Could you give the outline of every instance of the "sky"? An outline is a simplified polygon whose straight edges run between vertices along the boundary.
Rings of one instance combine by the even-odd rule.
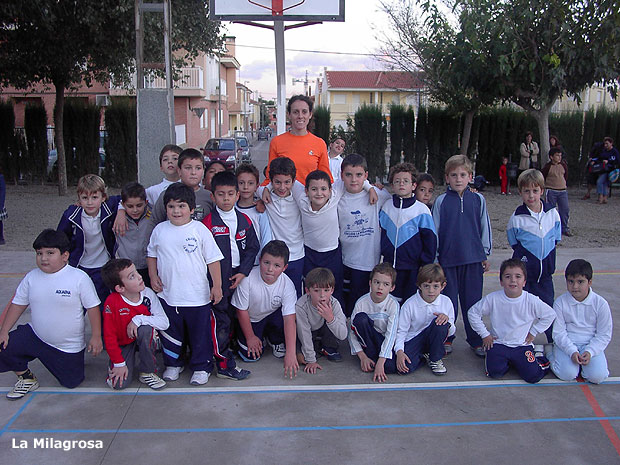
[[[388,23],[386,15],[379,10],[380,6],[378,0],[345,0],[345,22],[328,22],[289,30],[284,32],[286,72],[286,95],[289,96],[305,92],[303,83],[292,85],[292,78],[304,79],[307,70],[311,89],[315,93],[316,80],[325,66],[329,70],[339,71],[356,70],[364,71],[384,69],[383,65],[371,57],[355,54],[372,54],[378,51],[380,45],[376,38],[377,32],[385,29]],[[276,97],[275,49],[273,31],[247,25],[224,22],[227,35],[236,36],[236,56],[241,66],[238,77],[238,81],[247,85],[251,90],[256,91],[267,101]],[[314,50],[328,52],[340,52],[335,54],[300,52],[293,50]],[[294,24],[285,21],[285,25]]]

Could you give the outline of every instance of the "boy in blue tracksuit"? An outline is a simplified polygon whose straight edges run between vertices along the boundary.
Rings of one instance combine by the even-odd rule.
[[[106,186],[102,178],[93,174],[87,174],[80,178],[77,185],[78,205],[71,205],[65,210],[56,230],[65,233],[70,242],[69,265],[82,270],[88,274],[95,286],[99,299],[104,302],[110,292],[103,282],[100,272],[101,268],[109,259],[114,258],[115,236],[112,228],[120,200],[120,196],[107,197]]]
[[[556,245],[561,239],[561,221],[557,209],[541,200],[544,190],[544,177],[540,171],[533,169],[522,172],[518,179],[518,188],[524,203],[518,207],[509,220],[507,228],[507,235],[509,243],[514,250],[513,257],[524,262],[527,270],[527,279],[525,290],[537,296],[549,306],[553,306],[554,298],[554,290],[552,276],[555,271],[556,251]],[[545,331],[548,341],[552,343],[552,325]]]
[[[446,276],[447,284],[443,291],[452,301],[455,311],[455,321],[458,314],[458,301],[460,301],[467,341],[476,354],[481,357],[485,356],[481,338],[471,327],[467,316],[470,307],[482,298],[483,282],[483,273],[489,269],[488,256],[491,252],[492,246],[491,228],[484,197],[480,194],[471,192],[468,186],[473,177],[472,163],[465,155],[454,155],[447,160],[445,166],[445,177],[448,188],[446,192],[438,197],[433,206],[433,217],[438,236],[439,245],[438,258]],[[446,353],[451,353],[454,334],[448,338],[445,344]]]
[[[383,261],[391,263],[397,273],[395,288],[392,294],[399,302],[403,302],[416,293],[417,285],[417,275],[420,267],[434,261],[437,249],[437,234],[430,211],[426,205],[416,200],[413,194],[416,187],[416,168],[410,163],[401,163],[393,167],[388,178],[393,188],[394,194],[391,201],[386,201],[380,211],[379,218],[381,229],[381,252],[383,256]]]
[[[216,208],[203,219],[203,223],[211,232],[224,257],[221,261],[221,270],[223,297],[221,301],[213,307],[216,325],[216,330],[214,344],[217,363],[217,377],[234,380],[241,380],[247,378],[251,372],[236,366],[233,353],[230,347],[231,335],[233,327],[235,310],[230,304],[231,297],[240,282],[249,275],[260,247],[256,233],[249,217],[235,209],[235,205],[239,198],[236,176],[231,172],[225,171],[214,174],[211,183]],[[231,239],[231,231],[235,232]]]

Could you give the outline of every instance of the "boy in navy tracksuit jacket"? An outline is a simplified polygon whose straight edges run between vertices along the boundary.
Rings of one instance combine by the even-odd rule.
[[[395,288],[392,294],[399,302],[403,302],[416,293],[417,285],[417,275],[420,267],[434,261],[437,248],[437,237],[432,217],[427,206],[413,197],[413,192],[416,186],[416,169],[411,163],[402,163],[395,166],[391,171],[389,179],[394,191],[392,201],[386,201],[379,214],[379,218],[381,229],[381,252],[383,256],[383,261],[390,263],[397,270]]]
[[[455,311],[455,321],[458,314],[458,300],[460,300],[464,326],[468,343],[478,356],[485,357],[481,337],[471,328],[467,315],[470,307],[482,298],[483,282],[483,273],[489,269],[488,256],[491,252],[492,246],[491,228],[484,197],[480,194],[471,192],[467,187],[473,176],[472,163],[465,155],[455,155],[447,160],[445,166],[445,178],[449,186],[446,192],[438,197],[433,207],[433,217],[438,235],[439,245],[438,258],[446,276],[447,284],[443,291],[452,301]],[[453,336],[448,337],[445,346],[446,352],[451,353]]]
[[[251,373],[247,370],[241,369],[236,366],[233,353],[230,347],[231,333],[234,326],[234,310],[230,305],[230,300],[234,291],[242,279],[246,278],[252,269],[260,246],[255,230],[249,217],[234,208],[239,196],[236,179],[233,173],[225,171],[216,174],[211,181],[211,187],[213,191],[216,209],[203,219],[203,222],[211,232],[224,257],[221,261],[221,270],[223,297],[220,302],[213,307],[216,325],[214,345],[218,371],[217,376],[221,378],[236,380],[244,379]],[[233,246],[230,239],[230,231],[235,229],[235,241]]]
[[[561,240],[561,221],[557,209],[542,201],[541,197],[544,191],[544,178],[541,172],[534,169],[523,171],[518,179],[518,187],[524,203],[518,207],[509,220],[507,228],[507,235],[509,243],[514,250],[512,258],[520,260],[525,263],[527,274],[525,290],[538,297],[549,306],[553,306],[554,298],[554,290],[552,276],[555,271],[556,251],[556,243]],[[552,325],[545,331],[548,341],[552,343]]]
[[[99,299],[104,302],[110,292],[103,282],[100,272],[102,266],[110,259],[114,257],[115,237],[112,228],[120,200],[120,196],[107,197],[105,182],[100,176],[88,174],[78,180],[77,192],[79,205],[71,205],[65,210],[56,230],[65,233],[70,242],[70,249],[69,264],[86,272],[94,283]]]

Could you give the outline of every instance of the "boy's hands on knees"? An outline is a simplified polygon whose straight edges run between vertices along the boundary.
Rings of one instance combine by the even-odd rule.
[[[333,322],[335,318],[333,312],[331,301],[330,301],[326,303],[319,302],[317,306],[318,313],[325,319],[327,323],[331,323]]]
[[[222,288],[219,286],[215,287],[211,287],[210,297],[211,301],[215,304],[219,303],[221,300],[223,296],[222,292]]]
[[[411,361],[409,357],[405,354],[403,350],[399,350],[396,355],[397,355],[397,363],[396,363],[398,371],[402,373],[407,373],[409,372],[409,368],[406,363],[411,363]]]
[[[288,377],[292,379],[296,377],[299,366],[297,359],[295,354],[286,352],[284,359],[284,378]]]
[[[535,337],[530,333],[528,331],[528,333],[525,340],[524,344],[526,345],[530,344],[534,341]]]
[[[157,274],[155,275],[151,275],[150,277],[151,283],[151,287],[154,292],[158,293],[163,291],[163,284],[159,276]]]
[[[109,376],[108,376],[111,380],[113,386],[119,386],[127,379],[128,373],[128,369],[126,365],[119,367],[114,367],[109,370]]]
[[[271,203],[271,196],[269,191],[266,187],[263,192],[261,200],[262,200],[264,204],[268,204]]]
[[[240,283],[246,276],[242,273],[237,273],[230,278],[231,284],[230,289],[236,289],[237,287]]]
[[[449,322],[448,314],[447,316],[446,314],[437,312],[438,313],[432,313],[436,316],[435,323],[437,325],[443,325]]]
[[[493,347],[493,343],[496,338],[491,335],[488,335],[488,336],[482,339],[482,347],[486,350],[488,350],[492,348]]]
[[[89,342],[87,350],[90,353],[95,357],[101,353],[103,349],[103,343],[100,334],[98,335],[93,334]]]
[[[125,210],[118,210],[116,216],[113,226],[113,232],[123,237],[128,229],[128,224]]]
[[[362,371],[365,372],[371,372],[375,366],[375,365],[374,361],[367,356],[363,351],[361,351],[357,353],[357,354],[360,360],[360,366]]]
[[[261,356],[263,349],[263,345],[261,340],[257,336],[253,335],[247,338],[247,349],[248,355],[252,358],[256,360]]]
[[[127,325],[127,336],[134,339],[137,338],[138,331],[138,327],[133,321],[129,321],[131,322]]]
[[[490,264],[489,260],[485,260],[482,262],[483,272],[486,272],[490,270]]]
[[[591,355],[589,351],[585,351],[584,353],[579,356],[581,366],[582,365],[586,365],[590,362],[591,358]]]
[[[375,366],[373,381],[380,382],[385,382],[387,379],[384,368],[385,360],[385,358],[381,357],[380,356]]]
[[[311,362],[313,363],[309,363],[304,367],[304,371],[307,373],[314,374],[318,371],[316,370],[320,370],[323,368],[317,363],[319,362]]]
[[[9,340],[9,335],[7,330],[6,333],[3,329],[1,332],[0,330],[0,351],[4,350],[7,348]]]

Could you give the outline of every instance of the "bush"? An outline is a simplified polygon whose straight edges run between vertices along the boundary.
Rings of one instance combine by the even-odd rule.
[[[99,142],[100,110],[98,106],[89,104],[81,99],[67,98],[64,107],[64,128],[63,137],[65,149],[68,182],[74,183],[82,176],[89,173],[98,174],[99,170]]]
[[[27,154],[24,161],[31,177],[39,179],[42,184],[47,178],[48,151],[47,134],[47,114],[44,106],[40,103],[28,103],[25,108],[25,117],[24,122],[27,150]]]
[[[415,128],[414,163],[418,170],[422,172],[427,171],[428,143],[428,110],[424,105],[418,108],[418,115]]]
[[[391,167],[399,163],[401,159],[401,153],[403,150],[404,124],[404,119],[405,109],[402,105],[392,104],[390,107],[390,160],[389,165]]]
[[[313,118],[314,125],[313,134],[323,139],[328,147],[330,143],[330,128],[331,116],[329,108],[322,106],[315,106],[313,113]]]
[[[386,171],[385,152],[386,148],[386,123],[381,111],[381,107],[376,105],[369,105],[363,104],[356,112],[354,116],[355,126],[356,148],[358,153],[365,157],[367,161],[369,170],[369,181],[374,182],[377,178],[381,180],[384,178]]]
[[[13,105],[12,101],[8,101],[0,100],[0,170],[4,175],[6,179],[15,181],[19,178],[18,161],[18,156],[15,132],[15,118]]]
[[[113,98],[112,105],[106,108],[105,115],[105,124],[107,132],[105,143],[106,158],[105,162],[104,177],[108,185],[120,187],[128,182],[137,180],[137,132],[136,101],[131,97]]]
[[[415,113],[413,107],[409,106],[405,111],[403,117],[403,148],[405,162],[410,162],[415,164]]]

